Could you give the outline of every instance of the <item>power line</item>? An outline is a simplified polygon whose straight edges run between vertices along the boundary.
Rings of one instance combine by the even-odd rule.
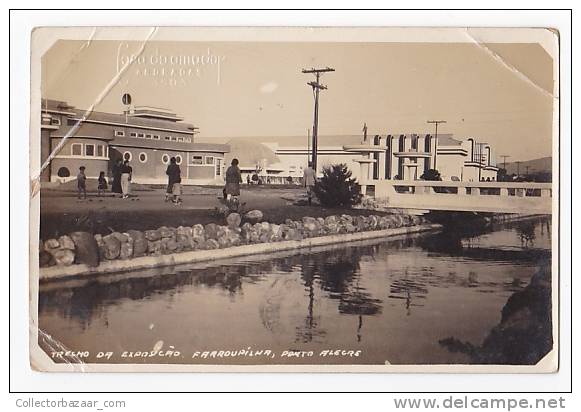
[[[315,172],[317,171],[317,155],[318,133],[318,117],[319,95],[319,90],[327,90],[327,86],[320,84],[320,77],[323,73],[332,72],[336,71],[333,68],[328,67],[316,69],[314,68],[308,69],[303,69],[302,72],[304,74],[314,74],[316,80],[306,83],[312,88],[314,96],[314,118],[313,123],[312,146],[312,165]]]

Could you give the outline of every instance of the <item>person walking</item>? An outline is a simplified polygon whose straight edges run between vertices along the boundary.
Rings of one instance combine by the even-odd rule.
[[[98,178],[98,195],[99,197],[104,193],[107,188],[107,181],[105,177],[105,172],[103,171],[101,171]]]
[[[226,196],[226,201],[229,206],[233,205],[234,201],[233,197],[237,197],[240,196],[240,183],[242,183],[241,171],[238,166],[239,162],[235,157],[231,162],[231,166],[229,166],[226,172],[225,179],[226,177],[226,184],[224,189],[224,193]]]
[[[121,179],[122,198],[124,199],[129,198],[131,188],[132,168],[129,164],[129,160],[125,160],[120,170],[121,172]]]
[[[112,193],[121,194],[122,194],[121,179],[121,169],[123,165],[121,159],[117,159],[114,164],[112,168],[112,174],[113,180],[111,185],[111,189]]]
[[[168,166],[166,170],[166,174],[168,177],[168,184],[166,189],[165,200],[166,202],[172,200],[175,204],[183,202],[180,197],[182,193],[181,188],[181,171],[179,166],[175,157],[172,157]]]
[[[312,162],[309,162],[307,167],[303,170],[303,185],[306,189],[308,200],[308,204],[311,205],[312,203],[312,199],[313,189],[315,185],[316,180],[316,176],[315,172],[312,167]]]
[[[87,198],[86,187],[86,183],[85,166],[80,166],[78,175],[77,176],[78,199],[81,200],[81,194],[83,194],[85,201]]]

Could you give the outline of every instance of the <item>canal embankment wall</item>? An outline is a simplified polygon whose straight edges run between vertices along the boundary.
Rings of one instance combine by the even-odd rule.
[[[243,217],[237,214],[231,214],[226,219],[227,225],[208,224],[174,228],[162,227],[144,232],[130,231],[123,233],[114,232],[106,236],[84,232],[74,232],[56,239],[50,239],[41,243],[39,253],[40,265],[39,278],[41,282],[70,278],[94,276],[144,269],[211,261],[229,258],[294,250],[303,250],[322,246],[405,235],[438,230],[441,225],[428,222],[424,217],[410,215],[370,216],[331,215],[324,218],[305,217],[300,221],[287,221],[282,225],[260,222],[241,224]]]

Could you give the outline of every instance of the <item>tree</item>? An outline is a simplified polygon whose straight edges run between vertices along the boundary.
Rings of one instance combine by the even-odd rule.
[[[497,181],[502,182],[509,182],[513,180],[513,176],[512,175],[508,175],[506,169],[502,168],[499,168],[497,175]]]
[[[316,182],[314,189],[315,194],[323,206],[332,207],[349,207],[360,202],[362,197],[356,179],[351,178],[352,174],[345,164],[337,164],[323,168],[323,177]]]
[[[428,181],[442,181],[441,175],[439,171],[435,169],[427,169],[420,177],[420,179]]]

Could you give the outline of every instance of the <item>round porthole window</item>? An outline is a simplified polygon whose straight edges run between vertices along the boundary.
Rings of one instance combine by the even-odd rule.
[[[162,163],[167,164],[169,163],[170,159],[169,155],[168,154],[164,154],[162,157]]]
[[[142,151],[139,155],[139,159],[141,163],[146,163],[147,161],[147,154],[143,152]]]
[[[68,177],[70,176],[70,172],[68,168],[66,167],[62,167],[58,169],[57,175],[60,177]]]
[[[126,151],[125,153],[124,151],[123,158],[125,160],[130,161],[132,160],[132,156],[131,152]]]
[[[182,162],[182,157],[180,155],[176,155],[175,158],[176,158],[176,162],[179,166]]]

